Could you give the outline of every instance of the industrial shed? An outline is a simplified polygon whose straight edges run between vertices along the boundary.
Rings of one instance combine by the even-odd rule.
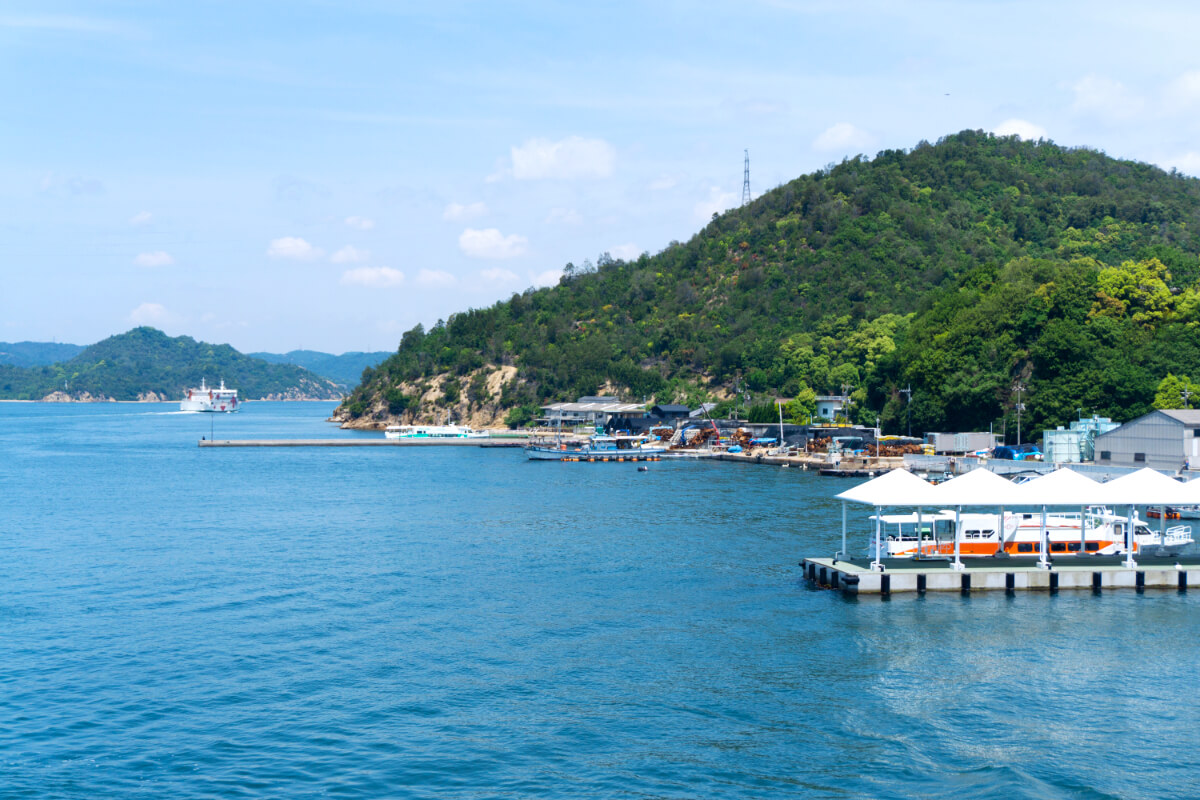
[[[1097,464],[1127,467],[1147,467],[1160,470],[1200,469],[1200,410],[1158,410],[1126,423],[1111,431],[1098,435],[1095,440],[1095,460]]]

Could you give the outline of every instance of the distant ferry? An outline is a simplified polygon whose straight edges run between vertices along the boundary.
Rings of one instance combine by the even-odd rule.
[[[390,439],[458,438],[490,438],[490,432],[486,430],[474,430],[468,427],[451,424],[449,425],[390,425],[385,428],[385,438]]]
[[[187,390],[186,395],[181,402],[180,411],[209,412],[234,412],[238,410],[237,389],[226,389],[222,379],[219,389],[213,389],[206,386],[203,377],[201,387]]]

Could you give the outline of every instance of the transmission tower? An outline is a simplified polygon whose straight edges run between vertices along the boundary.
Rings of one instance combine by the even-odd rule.
[[[751,201],[750,178],[750,164],[748,150],[745,150],[744,171],[744,179],[741,204],[744,206]]]

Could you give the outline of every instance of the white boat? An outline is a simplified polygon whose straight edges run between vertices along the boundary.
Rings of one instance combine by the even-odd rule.
[[[914,513],[880,516],[885,528],[888,556],[946,557],[954,555],[956,532],[961,557],[979,557],[1003,554],[1024,557],[1039,557],[1042,538],[1042,518],[1038,513],[1005,513],[1002,530],[998,528],[999,514],[962,513],[955,531],[955,512],[944,510],[921,515],[918,542],[918,515]],[[1127,518],[1113,514],[1103,507],[1093,507],[1083,517],[1078,513],[1047,513],[1045,524],[1050,556],[1115,555],[1125,553],[1124,532]],[[1178,525],[1159,532],[1154,530],[1134,515],[1134,553],[1153,555],[1174,555],[1193,542],[1190,526]]]
[[[544,443],[531,443],[525,447],[526,456],[532,460],[606,462],[611,461],[632,461],[659,460],[666,451],[666,447],[659,445],[650,445],[646,436],[616,436],[596,434],[590,437],[585,444],[579,445],[552,442]]]
[[[236,412],[238,408],[237,389],[226,389],[223,379],[219,388],[214,389],[206,386],[204,378],[199,388],[188,389],[180,405],[180,411],[203,412]]]
[[[475,430],[465,426],[450,424],[448,425],[391,425],[386,427],[384,433],[386,439],[417,439],[434,438],[475,439],[490,438],[490,432],[486,430]]]

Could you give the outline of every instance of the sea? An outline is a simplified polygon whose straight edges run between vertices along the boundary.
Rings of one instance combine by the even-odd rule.
[[[518,448],[199,448],[200,438],[379,437],[326,423],[333,404],[254,402],[232,415],[184,414],[169,404],[0,404],[0,798],[762,798],[766,797],[991,798],[1192,798],[1200,795],[1200,593],[1118,591],[846,598],[803,581],[799,559],[832,554],[840,542],[842,480],[778,467],[663,461],[648,465],[529,462]],[[867,549],[867,513],[850,509],[854,548]]]

